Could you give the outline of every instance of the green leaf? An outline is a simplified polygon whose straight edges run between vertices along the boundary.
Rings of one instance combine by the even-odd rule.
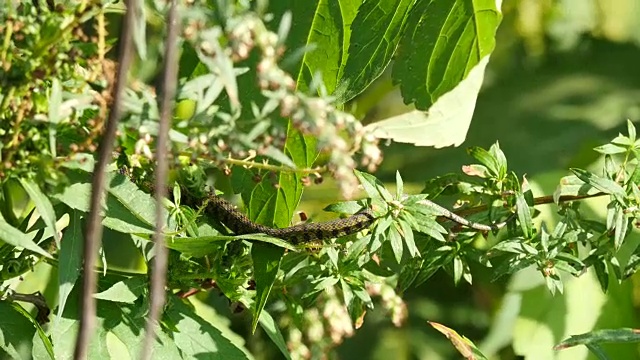
[[[396,171],[396,199],[401,201],[404,194],[404,188],[402,179],[400,174],[399,171]]]
[[[58,325],[69,295],[73,289],[82,267],[82,254],[84,242],[83,233],[83,225],[81,219],[81,213],[76,210],[72,210],[70,214],[70,221],[68,226],[65,230],[60,245],[58,267],[59,295],[59,304],[54,324],[54,332],[58,330]]]
[[[318,292],[322,291],[333,286],[341,280],[340,278],[332,276],[329,277],[321,278],[311,281],[312,286],[313,284],[312,290],[303,295],[302,297],[305,298],[313,296]]]
[[[49,149],[53,157],[57,157],[57,147],[56,143],[57,127],[63,117],[61,113],[62,97],[62,88],[60,82],[56,77],[51,80],[51,89],[49,97],[49,112],[48,116],[49,128]]]
[[[207,255],[214,251],[218,250],[220,242],[243,240],[257,242],[261,242],[274,245],[292,251],[300,251],[297,247],[281,239],[263,235],[255,234],[257,235],[239,235],[235,236],[219,235],[211,235],[195,237],[174,237],[167,240],[167,247],[180,252],[186,255],[196,257],[202,257]]]
[[[617,136],[612,140],[611,141],[612,144],[619,145],[625,147],[629,147],[633,145],[634,143],[630,138],[621,134],[620,134]]]
[[[126,209],[128,209],[135,218],[149,225],[155,224],[155,210],[156,206],[155,201],[152,196],[139,189],[130,179],[123,175],[118,173],[112,173],[109,185],[109,194],[113,195]],[[110,209],[111,203],[107,202],[107,208]],[[107,213],[107,218],[109,217],[109,213]]]
[[[399,44],[398,55],[393,67],[393,78],[395,83],[400,83],[400,90],[406,104],[414,103],[418,110],[427,110],[444,94],[454,89],[482,59],[491,53],[495,45],[495,34],[501,19],[501,15],[494,0],[456,0],[454,1],[420,1],[415,4],[408,18],[404,35]]]
[[[571,335],[569,338],[564,340],[554,347],[555,350],[560,350],[579,345],[583,345],[596,343],[630,343],[628,342],[636,343],[640,342],[640,330],[629,328],[620,328],[616,329],[602,329],[578,335]]]
[[[123,233],[140,234],[153,234],[155,221],[155,202],[151,195],[141,190],[126,177],[120,174],[108,173],[108,177],[111,186],[106,197],[103,225],[109,228]],[[65,188],[61,194],[55,194],[56,198],[72,208],[84,212],[88,212],[91,193],[91,184],[87,182],[77,182]]]
[[[634,143],[636,140],[636,129],[632,121],[628,119],[627,121],[627,125],[629,137],[631,142]]]
[[[7,223],[0,212],[0,239],[8,244],[26,249],[51,259],[53,257],[33,242],[36,232],[32,232],[28,234],[23,233],[23,232]]]
[[[84,183],[77,182],[65,187],[62,193],[56,194],[53,196],[71,208],[77,210],[84,212],[89,212],[90,199],[91,193],[91,183],[86,182]]]
[[[384,139],[390,139],[396,142],[412,144],[416,146],[431,146],[438,148],[449,146],[459,146],[464,142],[474,113],[477,97],[484,79],[485,70],[489,60],[489,56],[482,58],[479,64],[472,69],[468,76],[450,91],[439,97],[427,112],[416,110],[390,117],[368,125],[364,128],[372,131],[377,138]]]
[[[95,319],[97,325],[89,346],[87,359],[129,358],[134,359],[140,356],[145,333],[146,317],[148,301],[136,302],[136,305],[97,300],[98,313]],[[76,286],[71,294],[59,325],[60,330],[51,334],[56,359],[72,359],[79,326],[77,315],[79,310],[79,290]],[[151,353],[152,358],[158,360],[183,359],[176,345],[177,338],[192,335],[191,330],[185,334],[187,328],[180,328],[182,332],[174,332],[170,336],[164,330],[157,333],[158,339],[152,343]],[[33,355],[35,359],[45,357],[44,349],[34,346]],[[168,306],[165,315],[171,314],[172,306]],[[195,334],[201,334],[203,327],[198,327],[199,331]],[[189,346],[193,347],[198,342],[192,342]],[[218,349],[221,347],[214,347],[210,349]]]
[[[538,251],[534,247],[527,243],[521,238],[517,238],[515,239],[511,239],[500,242],[491,248],[489,254],[492,256],[497,251],[513,253],[518,254],[537,255]]]
[[[358,9],[357,14],[351,25],[351,34],[346,61],[335,94],[339,102],[343,103],[353,98],[369,86],[374,80],[380,76],[391,61],[401,37],[403,26],[409,14],[410,9],[414,2],[413,0],[391,0],[373,1],[369,0],[363,3]]]
[[[146,10],[147,8],[143,5],[139,3],[134,3],[135,9],[136,14],[138,15],[134,21],[133,25],[132,34],[133,41],[136,48],[137,54],[142,60],[146,60],[147,56],[147,43],[146,28],[147,22],[144,20],[147,19]]]
[[[600,360],[610,360],[610,359],[599,345],[595,344],[586,344],[586,347]]]
[[[388,237],[389,241],[394,255],[397,263],[401,263],[402,258],[403,254],[403,248],[404,248],[401,235],[397,223],[394,222],[390,229],[389,228]]]
[[[494,281],[505,275],[515,273],[528,267],[532,265],[536,264],[536,260],[530,257],[527,257],[521,254],[519,254],[510,258],[506,261],[499,265],[493,272],[493,276],[492,280]]]
[[[338,203],[332,204],[327,206],[322,210],[341,214],[350,214],[348,215],[354,214],[361,210],[362,210],[362,205],[357,201],[346,201]]]
[[[114,302],[133,304],[143,293],[147,287],[148,282],[147,278],[140,276],[136,276],[116,283],[106,290],[93,295],[97,299]]]
[[[372,175],[367,173],[354,170],[356,176],[360,182],[368,196],[371,198],[381,198],[385,200],[383,201],[389,202],[393,201],[393,197],[380,181],[376,177]]]
[[[38,323],[29,313],[16,302],[0,301],[0,319],[2,319],[0,329],[0,349],[4,350],[12,359],[31,359],[31,354],[32,340],[37,332],[46,351],[46,359],[55,359],[51,343]]]
[[[571,170],[578,178],[584,182],[605,193],[614,196],[620,203],[624,204],[625,202],[624,198],[626,194],[624,188],[613,180],[608,179],[600,177],[594,174],[582,169],[572,168]]]
[[[619,146],[612,144],[604,144],[606,145],[599,146],[593,149],[597,152],[606,155],[611,155],[624,153],[628,150],[624,147]]]
[[[454,284],[458,286],[463,275],[464,269],[464,264],[462,260],[459,256],[455,256],[453,260],[453,272]]]
[[[620,207],[616,207],[616,211],[614,237],[614,246],[616,250],[620,248],[624,240],[627,233],[629,220],[624,212]]]
[[[420,253],[415,243],[413,231],[411,225],[407,222],[401,220],[397,222],[400,224],[402,236],[409,252],[412,257],[420,256]]]
[[[46,225],[53,234],[57,246],[60,246],[60,236],[56,228],[56,215],[53,206],[47,197],[33,181],[24,178],[20,178],[19,181],[31,199],[33,201],[40,216]]]
[[[173,296],[169,296],[168,300],[167,309],[164,315],[167,321],[173,324],[176,330],[170,333],[171,338],[166,340],[171,344],[179,349],[182,354],[176,355],[157,353],[153,360],[157,357],[168,360],[173,359],[186,359],[190,360],[207,359],[219,359],[240,360],[253,359],[248,350],[233,343],[214,322],[207,321],[194,312],[192,305],[187,301],[181,300]],[[161,341],[165,341],[163,337]]]
[[[262,328],[269,337],[278,348],[287,360],[290,360],[291,358],[288,348],[280,329],[275,322],[275,321],[268,312],[262,311],[260,315],[259,322]]]
[[[80,170],[84,171],[88,173],[93,172],[95,160],[92,154],[84,153],[75,153],[70,155],[61,162],[61,166],[71,169]]]
[[[282,258],[284,254],[284,249],[276,247],[270,244],[254,243],[251,250],[251,254],[253,262],[255,280],[256,284],[256,293],[254,314],[252,324],[252,332],[255,332],[261,312],[266,304],[272,287],[276,279]]]
[[[501,149],[497,141],[490,147],[489,152],[495,161],[498,169],[498,178],[502,179],[506,176],[507,170],[507,161],[506,157],[504,153]]]
[[[561,196],[580,196],[597,194],[599,190],[592,186],[587,184],[575,175],[572,175],[561,178],[558,186],[553,194],[554,202],[558,203]]]
[[[518,219],[525,238],[530,239],[533,235],[533,226],[530,208],[526,201],[523,192],[516,192],[516,207]]]
[[[412,221],[411,224],[412,228],[417,231],[430,236],[435,239],[441,241],[445,241],[443,234],[447,234],[447,230],[441,225],[436,221],[435,217],[429,217],[419,210],[415,210],[415,208],[409,209],[414,221]]]
[[[607,262],[604,260],[599,261],[595,261],[592,265],[597,277],[602,292],[606,293],[608,289],[609,285],[609,270],[607,266]]]
[[[487,168],[491,176],[496,177],[500,177],[500,165],[498,161],[493,154],[486,150],[480,147],[475,146],[468,149],[467,152],[474,158]]]
[[[320,1],[314,0],[303,4],[296,1],[276,1],[274,5],[292,10],[295,31],[290,32],[293,41],[297,46],[290,49],[298,49],[301,45],[296,37],[304,36],[304,45],[313,45],[314,49],[305,53],[300,71],[297,75],[298,90],[307,91],[314,75],[321,74],[323,84],[329,94],[333,93],[337,85],[338,78],[343,66],[343,57],[352,32],[349,27],[356,15],[356,10],[360,5],[361,1]],[[310,27],[300,26],[297,19],[305,19],[301,21],[311,21]],[[287,45],[291,47],[291,41],[287,40]],[[303,10],[306,14],[300,14]]]

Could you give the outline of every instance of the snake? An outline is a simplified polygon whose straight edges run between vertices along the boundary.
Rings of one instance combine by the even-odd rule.
[[[182,192],[182,200],[186,205],[198,208],[204,207],[204,213],[216,219],[236,235],[263,234],[284,240],[296,245],[304,243],[316,243],[327,239],[336,238],[356,233],[371,226],[378,219],[371,208],[365,208],[345,218],[313,223],[304,223],[282,228],[274,228],[254,222],[234,205],[220,196],[210,193],[203,198],[194,197],[188,190]],[[508,220],[498,224],[485,225],[470,221],[429,200],[425,199],[418,202],[422,205],[431,208],[442,217],[467,227],[481,231],[492,231],[497,230],[505,226]],[[133,181],[133,178],[126,168],[121,168],[119,172]]]
[[[332,238],[337,238],[358,232],[371,226],[376,219],[372,209],[366,208],[348,217],[321,222],[304,223],[282,228],[275,228],[256,223],[250,219],[234,205],[220,196],[211,194],[203,200],[197,200],[188,195],[183,193],[184,203],[199,207],[204,206],[204,213],[216,219],[237,235],[255,234],[260,233],[287,241],[295,245],[306,243],[313,243]]]

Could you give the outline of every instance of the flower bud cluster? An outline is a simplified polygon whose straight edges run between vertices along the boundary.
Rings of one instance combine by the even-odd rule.
[[[393,287],[383,282],[371,283],[367,284],[367,292],[372,296],[380,296],[383,307],[389,314],[392,322],[395,326],[399,327],[406,321],[408,314],[408,310],[406,305],[400,296],[395,291]]]
[[[343,196],[350,197],[357,188],[358,182],[352,171],[358,164],[352,156],[357,152],[361,152],[360,165],[366,166],[368,171],[373,172],[382,160],[382,154],[378,146],[378,141],[371,133],[367,132],[358,120],[350,114],[339,110],[332,104],[332,99],[326,96],[308,96],[296,89],[296,81],[278,65],[285,50],[282,39],[266,28],[259,18],[252,16],[246,16],[230,28],[230,38],[233,58],[244,59],[254,47],[259,50],[260,58],[257,68],[258,84],[266,97],[278,102],[279,116],[291,119],[291,124],[303,133],[316,139],[318,148],[329,153],[328,160],[328,168],[340,185]]]
[[[315,307],[307,309],[301,316],[302,319],[300,324],[294,324],[291,318],[284,316],[283,321],[288,328],[288,339],[287,344],[293,359],[303,359],[318,358],[313,355],[327,354],[335,347],[343,342],[344,338],[351,337],[354,333],[354,327],[349,316],[347,309],[344,304],[339,298],[334,288],[330,287],[320,295]]]

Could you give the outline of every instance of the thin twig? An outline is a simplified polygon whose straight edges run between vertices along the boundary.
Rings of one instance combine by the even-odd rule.
[[[97,274],[92,270],[97,260],[97,253],[101,243],[102,229],[101,220],[102,200],[104,196],[106,186],[105,173],[106,167],[111,158],[117,125],[121,115],[122,107],[122,95],[125,89],[128,70],[132,59],[132,32],[136,15],[132,5],[133,1],[127,1],[127,9],[119,41],[120,42],[117,80],[114,88],[112,108],[106,126],[104,136],[99,146],[98,160],[95,166],[92,179],[92,192],[90,202],[90,210],[85,231],[83,279],[80,322],[74,355],[74,359],[79,360],[87,359],[88,347],[95,323],[96,301],[93,296],[96,286]]]
[[[488,210],[488,205],[483,205],[465,209],[458,211],[451,211],[429,200],[423,200],[418,203],[434,208],[438,212],[442,213],[442,217],[467,227],[482,231],[486,231],[497,230],[505,226],[510,221],[513,216],[511,216],[505,221],[488,225],[478,223],[468,220],[463,216],[467,216]],[[595,194],[585,195],[568,195],[562,196],[558,199],[558,203],[580,200],[607,195],[607,194],[600,192]],[[534,206],[555,203],[554,196],[548,195],[533,199]]]
[[[25,294],[14,292],[10,292],[6,294],[6,298],[13,301],[26,302],[33,304],[36,307],[37,311],[36,319],[40,325],[47,323],[49,321],[48,317],[50,313],[50,309],[44,297],[40,291],[38,291],[31,294]]]
[[[146,360],[150,359],[152,346],[158,321],[165,302],[165,288],[168,252],[164,241],[165,212],[163,206],[163,198],[167,197],[166,181],[168,170],[168,136],[171,118],[173,112],[177,82],[177,38],[178,28],[176,0],[171,0],[167,18],[168,30],[164,60],[165,64],[162,79],[161,113],[157,143],[157,166],[155,174],[156,225],[154,235],[155,248],[154,265],[152,269],[150,311],[147,321],[141,359]]]
[[[225,158],[220,160],[220,162],[227,164],[270,171],[277,172],[287,172],[301,174],[313,174],[325,172],[329,169],[325,166],[309,168],[294,168],[284,165],[274,165],[266,163],[252,161],[246,160],[242,160],[230,158]]]

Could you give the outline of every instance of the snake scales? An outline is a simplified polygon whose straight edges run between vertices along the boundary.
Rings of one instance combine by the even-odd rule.
[[[369,227],[376,219],[371,209],[365,209],[346,218],[314,223],[306,223],[283,228],[274,228],[259,224],[252,221],[232,204],[221,197],[214,195],[210,195],[204,201],[195,199],[188,195],[183,193],[185,204],[193,206],[206,206],[204,212],[219,221],[237,235],[261,233],[288,241],[293,244],[310,243],[351,234]]]

